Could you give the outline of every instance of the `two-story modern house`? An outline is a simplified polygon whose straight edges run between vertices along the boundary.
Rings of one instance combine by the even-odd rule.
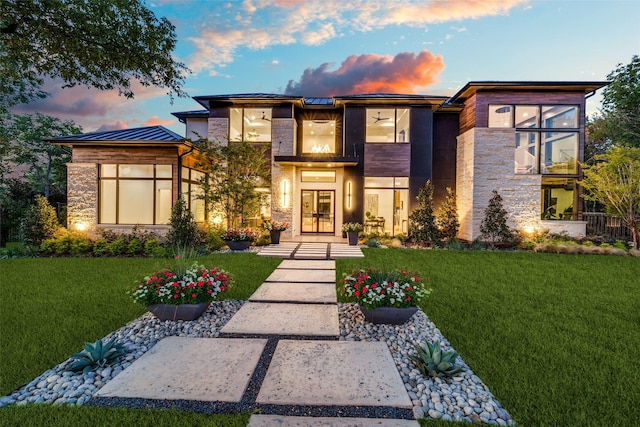
[[[494,189],[502,195],[512,227],[528,230],[545,229],[585,235],[578,184],[585,139],[585,99],[607,82],[470,82],[452,97],[421,95],[375,94],[337,96],[324,98],[266,94],[247,94],[200,96],[194,98],[204,109],[173,113],[186,127],[186,139],[162,127],[131,129],[50,138],[50,142],[73,147],[73,157],[68,166],[68,223],[72,227],[128,228],[138,223],[162,231],[166,226],[172,204],[182,192],[199,222],[220,220],[205,210],[198,196],[201,173],[195,167],[194,153],[198,148],[198,140],[206,138],[226,145],[243,140],[264,148],[271,161],[271,184],[259,189],[270,197],[259,215],[292,223],[286,237],[308,234],[340,235],[343,222],[363,222],[368,229],[396,235],[409,233],[409,214],[416,206],[416,195],[427,180],[433,181],[437,205],[444,197],[446,186],[456,190],[461,227],[459,237],[468,241],[478,237],[482,216]]]

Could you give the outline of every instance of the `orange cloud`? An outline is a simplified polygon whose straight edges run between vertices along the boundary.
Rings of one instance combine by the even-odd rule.
[[[174,123],[176,121],[172,119],[163,120],[161,119],[157,116],[152,116],[152,117],[148,119],[141,124],[144,126],[155,126],[159,125],[164,126],[168,126]]]
[[[327,96],[353,94],[380,93],[400,93],[404,94],[415,93],[417,88],[425,87],[436,82],[439,74],[445,67],[442,56],[436,56],[425,49],[416,54],[408,52],[400,53],[393,57],[373,54],[353,55],[345,59],[337,70],[329,71],[330,63],[324,63],[315,69],[307,68],[298,82],[289,81],[284,94],[307,96]]]

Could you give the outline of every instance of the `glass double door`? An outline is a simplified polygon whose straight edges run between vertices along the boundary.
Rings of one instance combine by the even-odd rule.
[[[301,202],[301,216],[302,220],[301,229],[302,233],[335,233],[335,190],[302,190]]]

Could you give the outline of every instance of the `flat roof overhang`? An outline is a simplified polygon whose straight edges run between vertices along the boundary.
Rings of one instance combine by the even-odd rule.
[[[477,81],[468,83],[447,101],[447,105],[453,103],[461,99],[466,99],[479,91],[493,90],[530,91],[580,91],[586,93],[593,92],[609,84],[607,81],[514,81],[510,82],[498,81]]]
[[[283,165],[289,165],[305,167],[336,167],[357,166],[359,163],[359,157],[325,156],[320,157],[316,156],[274,156],[274,161]]]

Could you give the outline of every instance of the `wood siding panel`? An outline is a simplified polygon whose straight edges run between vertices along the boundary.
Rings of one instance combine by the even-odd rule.
[[[379,176],[383,177],[402,176],[409,176],[410,170],[410,160],[411,148],[410,144],[370,144],[365,144],[364,150],[365,156],[364,176]]]
[[[177,164],[178,151],[177,147],[102,147],[98,146],[84,147],[77,146],[73,148],[72,161],[76,163],[118,164]]]
[[[459,134],[462,134],[472,128],[476,126],[476,94],[466,100],[464,108],[460,113],[459,126]]]

